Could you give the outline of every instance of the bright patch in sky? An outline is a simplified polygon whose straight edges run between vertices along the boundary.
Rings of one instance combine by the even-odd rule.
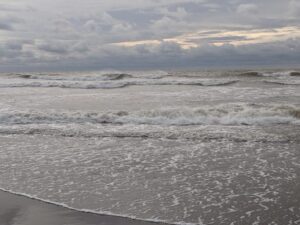
[[[171,38],[164,39],[160,40],[146,40],[126,42],[114,43],[118,46],[131,47],[139,45],[158,45],[164,42],[171,42],[175,43],[179,45],[184,49],[201,47],[201,43],[208,43],[217,46],[221,46],[226,44],[230,44],[235,46],[252,44],[273,42],[280,41],[285,41],[289,39],[293,39],[300,38],[300,29],[297,27],[281,27],[283,28],[267,29],[239,30],[235,31],[217,30],[219,31],[213,30],[201,31],[182,35]]]

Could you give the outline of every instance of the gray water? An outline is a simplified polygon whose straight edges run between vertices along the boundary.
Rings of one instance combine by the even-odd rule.
[[[116,215],[147,220],[181,224],[300,224],[300,74],[295,71],[251,71],[208,71],[178,72],[152,71],[111,71],[45,74],[0,74],[0,188],[79,210]]]

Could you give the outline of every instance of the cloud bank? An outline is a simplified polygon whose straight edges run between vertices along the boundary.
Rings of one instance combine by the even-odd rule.
[[[300,5],[298,0],[254,0],[250,2],[245,0],[132,0],[109,1],[87,0],[83,1],[75,0],[67,0],[63,1],[55,0],[0,0],[0,71],[39,70],[83,70],[113,68],[120,69],[155,69],[159,68],[212,67],[283,66],[298,66],[300,55]]]

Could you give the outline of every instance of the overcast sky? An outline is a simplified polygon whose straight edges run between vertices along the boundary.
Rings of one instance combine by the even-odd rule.
[[[205,67],[296,66],[300,61],[300,0],[149,0],[0,0],[0,71],[45,70],[85,70],[114,68],[119,69],[149,69],[168,68]]]

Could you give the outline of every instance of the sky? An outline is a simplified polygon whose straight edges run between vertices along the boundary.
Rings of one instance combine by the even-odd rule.
[[[249,67],[279,67],[298,66],[300,61],[300,0],[62,0],[0,0],[0,71],[59,70],[129,69],[196,68]]]

